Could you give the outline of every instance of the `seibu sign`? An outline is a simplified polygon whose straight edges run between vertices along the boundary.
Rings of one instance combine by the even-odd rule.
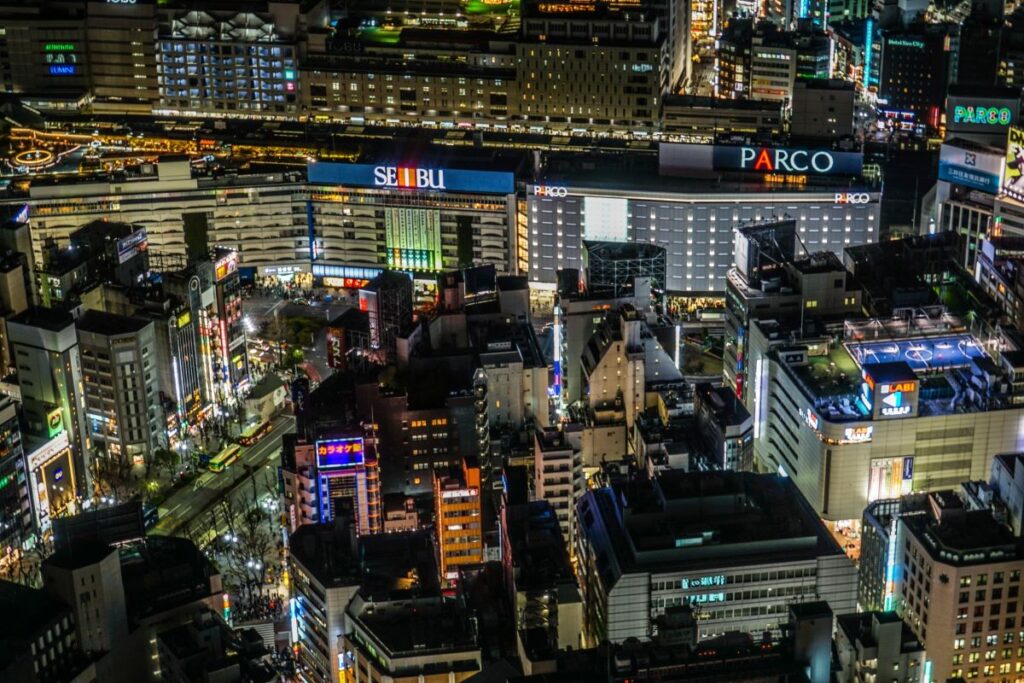
[[[413,188],[418,189],[436,189],[441,190],[445,189],[444,170],[411,167],[377,166],[373,170],[374,185],[381,187]]]

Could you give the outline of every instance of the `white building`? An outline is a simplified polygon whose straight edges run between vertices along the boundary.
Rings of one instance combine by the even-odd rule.
[[[790,480],[770,475],[729,472],[667,472],[653,480],[637,480],[621,486],[587,491],[577,506],[579,525],[577,556],[583,593],[585,632],[589,644],[606,639],[617,644],[629,638],[649,639],[656,635],[656,619],[669,607],[691,602],[698,611],[699,640],[732,631],[747,632],[759,638],[765,631],[778,632],[787,619],[791,603],[825,600],[835,613],[853,612],[856,598],[856,569]]]
[[[582,458],[579,448],[574,446],[571,439],[563,432],[555,428],[537,429],[534,435],[534,494],[536,498],[548,501],[555,513],[566,545],[569,549],[574,549],[576,530],[575,505],[583,491],[584,485]]]

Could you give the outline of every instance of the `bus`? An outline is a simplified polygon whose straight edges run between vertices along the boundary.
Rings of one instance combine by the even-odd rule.
[[[249,428],[238,437],[238,443],[243,446],[251,446],[259,441],[271,431],[271,423],[267,421]]]
[[[232,444],[224,449],[217,455],[211,459],[208,465],[209,471],[216,473],[222,472],[233,462],[238,459],[241,449],[240,445]]]

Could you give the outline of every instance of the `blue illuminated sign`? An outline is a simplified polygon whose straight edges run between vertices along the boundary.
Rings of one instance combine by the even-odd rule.
[[[498,194],[511,194],[515,192],[515,178],[513,173],[505,172],[444,168],[432,168],[412,166],[337,163],[333,162],[315,162],[308,165],[308,179],[312,183],[358,187]]]
[[[365,460],[365,446],[363,437],[350,437],[325,440],[316,442],[316,449],[317,465],[320,470],[338,469],[362,465]]]
[[[76,69],[75,65],[65,64],[51,64],[49,67],[49,71],[50,75],[73,75],[76,73]]]
[[[686,590],[696,588],[703,588],[717,586],[722,586],[726,585],[726,577],[723,575],[712,575],[699,577],[683,578],[681,581],[681,589]]]

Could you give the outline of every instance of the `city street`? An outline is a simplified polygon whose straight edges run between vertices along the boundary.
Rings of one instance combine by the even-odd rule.
[[[277,457],[279,453],[283,435],[292,431],[295,425],[294,416],[282,415],[274,419],[271,432],[254,446],[242,449],[242,453],[238,460],[221,473],[204,472],[187,486],[177,491],[161,504],[159,511],[159,519],[152,532],[170,536],[183,531],[186,525],[214,508],[218,501],[228,494],[246,487],[251,487],[250,480],[261,471],[266,471],[268,476],[276,480]]]

